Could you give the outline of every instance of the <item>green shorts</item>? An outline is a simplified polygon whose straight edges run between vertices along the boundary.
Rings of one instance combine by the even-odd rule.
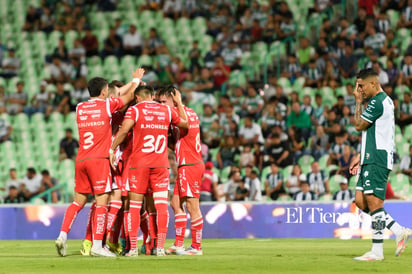
[[[360,190],[365,194],[372,194],[381,199],[385,201],[386,188],[389,174],[390,170],[373,164],[361,165],[361,170],[358,181],[356,186],[356,190]]]

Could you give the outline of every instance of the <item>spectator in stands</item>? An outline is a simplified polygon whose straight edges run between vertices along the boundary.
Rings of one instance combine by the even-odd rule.
[[[182,11],[182,1],[180,0],[165,0],[163,6],[163,13],[164,17],[167,17],[177,20]]]
[[[286,187],[285,191],[293,198],[294,194],[298,192],[300,188],[301,181],[306,181],[306,175],[302,173],[301,167],[297,164],[296,163],[293,167],[292,171],[289,175],[286,181],[285,187]]]
[[[264,150],[265,155],[269,157],[268,162],[275,162],[279,167],[283,168],[289,165],[293,164],[293,155],[290,150],[290,144],[287,139],[282,141],[279,133],[273,131],[277,130],[273,129],[271,133],[266,140],[265,145],[265,152]]]
[[[240,126],[239,132],[240,144],[243,145],[249,144],[250,145],[257,143],[263,144],[264,142],[263,136],[261,131],[261,127],[256,123],[254,122],[252,117],[247,115],[244,119],[244,125]]]
[[[243,180],[240,180],[237,185],[235,193],[235,201],[245,201],[249,198],[250,194],[250,192],[248,188]]]
[[[235,113],[233,105],[230,103],[225,107],[224,108],[224,113],[221,113],[220,115],[219,122],[221,127],[224,128],[228,126],[230,121],[234,121],[237,124],[241,123],[240,122],[240,117]]]
[[[55,47],[53,51],[53,55],[51,56],[58,56],[60,59],[61,60],[65,62],[69,62],[69,58],[67,46],[66,48],[65,44],[65,40],[63,36],[59,38],[57,47]]]
[[[115,11],[116,9],[116,7],[117,1],[113,0],[99,0],[98,2],[98,6],[99,10],[103,11],[104,12],[108,12]]]
[[[311,127],[311,122],[310,117],[305,111],[301,110],[301,108],[299,102],[294,102],[292,105],[291,111],[287,118],[286,125],[287,129],[288,128],[293,125],[295,125],[301,132],[302,137],[305,139],[309,139]]]
[[[151,28],[149,31],[149,36],[147,40],[146,48],[150,49],[149,50],[149,54],[152,55],[156,55],[157,52],[160,47],[164,45],[164,43],[160,37],[159,36],[156,28]]]
[[[348,188],[348,181],[347,179],[343,177],[339,184],[340,184],[340,190],[336,192],[333,196],[333,200],[336,201],[342,201],[351,202],[354,198],[354,196],[352,190]]]
[[[398,122],[401,128],[402,128],[408,125],[412,124],[412,108],[411,93],[409,92],[405,92],[403,95],[403,99],[400,104],[399,115],[399,120]]]
[[[48,67],[50,75],[50,79],[49,80],[53,83],[55,83],[61,81],[65,82],[67,77],[68,71],[68,67],[65,63],[61,61],[60,57],[56,55],[52,55],[52,63]]]
[[[205,165],[205,169],[200,190],[200,202],[208,201],[219,200],[218,189],[218,181],[219,179],[216,173],[213,172],[213,163],[209,161]]]
[[[239,164],[239,168],[241,169],[246,166],[250,165],[255,166],[255,160],[251,145],[247,144],[248,145],[244,145],[243,148],[242,152],[240,154]]]
[[[70,105],[71,101],[70,96],[70,92],[65,90],[63,82],[60,81],[56,83],[56,91],[54,95],[53,99],[51,103],[48,107],[46,111],[46,117],[47,117],[53,112],[59,112],[65,115],[69,113],[70,111]]]
[[[22,193],[27,201],[41,192],[42,181],[42,177],[36,173],[36,170],[32,167],[28,167],[27,170],[26,176],[22,179],[22,185],[21,183]]]
[[[315,161],[311,163],[311,170],[312,171],[307,174],[307,180],[310,185],[310,188],[318,197],[326,194],[329,193],[329,182],[328,178],[324,172],[324,171],[320,169],[319,164],[317,161]]]
[[[410,55],[408,55],[404,57],[404,64],[402,65],[398,81],[398,85],[400,85],[404,84],[408,86],[410,86],[412,82],[412,56]]]
[[[292,53],[288,55],[287,64],[286,63],[285,69],[282,75],[284,77],[288,78],[291,82],[292,83],[299,77],[301,76],[301,70],[302,70],[298,61],[295,54]]]
[[[141,36],[137,30],[136,26],[132,24],[131,26],[130,24],[129,31],[123,35],[123,42],[124,54],[128,55],[139,56],[141,55],[143,44],[143,40]]]
[[[411,179],[412,177],[412,145],[410,145],[409,150],[409,155],[406,155],[402,157],[401,162],[399,167],[402,173],[408,175]]]
[[[74,111],[78,103],[86,101],[90,98],[89,92],[87,88],[87,82],[85,78],[80,78],[74,82],[74,89],[70,91],[71,102],[72,108],[71,110]]]
[[[47,170],[43,170],[41,173],[42,178],[41,183],[40,192],[43,192],[48,190],[58,185],[58,182],[56,178],[52,177],[51,176],[49,171]],[[51,201],[47,201],[47,197],[43,197],[43,200],[45,200],[45,202],[49,202],[56,203],[58,202],[58,191],[52,191],[51,194]]]
[[[82,78],[84,79],[82,80],[86,80],[86,78],[88,71],[86,64],[82,63],[81,62],[79,58],[72,58],[71,61],[71,63],[67,69],[68,81],[74,85],[76,81]]]
[[[310,59],[314,57],[315,53],[315,51],[313,47],[311,47],[309,41],[306,37],[302,37],[299,41],[299,47],[297,51],[297,55],[298,59],[300,65],[304,67],[309,63]]]
[[[261,113],[263,109],[264,105],[264,101],[261,96],[257,93],[256,89],[251,84],[247,84],[247,95],[244,99],[242,106],[242,116],[249,116],[253,118],[251,119],[257,120],[261,117]]]
[[[270,167],[271,172],[267,175],[265,182],[265,188],[266,196],[270,197],[273,200],[277,200],[280,194],[285,194],[285,191],[283,187],[283,183],[284,181],[282,173],[279,172],[279,167],[275,164],[277,163],[272,163],[271,162]]]
[[[20,184],[21,186],[22,180],[17,178],[17,170],[14,168],[10,168],[9,171],[9,178],[5,183],[5,190],[6,190],[13,186],[17,188],[18,189],[20,189]]]
[[[103,49],[101,53],[101,57],[104,59],[105,57],[110,55],[114,55],[119,58],[122,56],[122,37],[116,34],[116,29],[112,26],[109,30],[109,34],[107,38],[104,41]]]
[[[294,125],[293,125],[288,128],[288,139],[290,143],[290,150],[292,153],[294,157],[294,163],[297,163],[298,159],[305,153],[305,141],[302,136],[299,129]]]
[[[14,48],[10,48],[9,50],[8,48],[8,57],[4,58],[1,65],[2,67],[2,71],[0,74],[0,76],[6,78],[6,79],[11,78],[17,76],[20,68],[20,59],[16,57],[15,56],[15,50]]]
[[[338,65],[338,67],[341,77],[346,78],[350,78],[354,77],[355,74],[357,69],[357,59],[353,52],[352,46],[346,43],[345,48],[345,52],[343,56],[339,58]]]
[[[86,52],[86,51],[83,45],[82,44],[80,39],[77,38],[73,40],[73,46],[69,51],[69,57],[72,58],[78,58],[83,62],[85,62]]]
[[[231,71],[237,70],[242,68],[240,64],[242,54],[242,50],[239,48],[234,40],[230,40],[227,47],[226,47],[222,50],[221,55],[223,57],[225,65],[229,66]]]
[[[393,88],[395,86],[398,81],[399,75],[399,71],[397,67],[394,64],[393,60],[389,59],[388,59],[386,63],[386,72],[388,76],[389,80],[389,86],[390,84]]]
[[[67,128],[65,131],[65,138],[63,138],[60,142],[60,151],[59,160],[61,161],[65,159],[70,159],[75,160],[75,159],[77,152],[78,147],[79,149],[79,144],[77,140],[73,138],[73,132],[71,128]]]
[[[36,10],[33,6],[29,6],[26,16],[26,19],[23,28],[24,31],[33,32],[31,31],[36,31],[39,29],[40,17]]]
[[[239,170],[236,171],[231,171],[229,175],[229,179],[224,185],[224,190],[225,200],[228,201],[234,201],[235,199],[236,191],[237,187],[242,180]]]
[[[375,53],[379,53],[382,48],[383,48],[385,41],[386,38],[384,34],[382,33],[377,33],[375,27],[369,27],[367,30],[368,35],[364,42],[364,46],[371,46]]]
[[[314,59],[310,59],[310,60],[307,67],[304,71],[305,82],[305,86],[316,88],[320,87],[323,80],[323,74],[316,65],[316,60]]]
[[[310,190],[310,186],[306,179],[306,176],[303,174],[302,173],[299,177],[300,186],[300,190],[295,193],[294,192],[293,199],[294,200],[298,202],[307,201],[311,201],[318,200],[318,196],[312,191]]]
[[[45,114],[48,105],[51,97],[50,95],[51,94],[46,91],[47,84],[48,83],[44,80],[40,82],[40,89],[39,93],[34,94],[31,100],[31,105],[24,108],[25,113],[30,117],[33,114],[37,112],[41,112],[41,113]]]
[[[229,79],[230,74],[231,70],[229,66],[225,64],[223,59],[220,55],[215,58],[215,65],[213,69],[212,70],[213,79],[214,83],[214,89],[216,90],[220,90],[222,85]]]
[[[345,133],[341,132],[339,132],[334,138],[334,142],[331,146],[329,151],[329,155],[328,164],[333,164],[338,165],[339,161],[343,154],[343,150],[345,145],[348,145],[347,141],[346,143]]]
[[[213,108],[211,104],[206,104],[203,104],[203,113],[199,115],[199,119],[200,125],[203,131],[208,131],[210,128],[213,121],[217,121],[220,119],[219,118],[215,112],[214,113]]]
[[[235,144],[235,142],[234,137],[230,136],[229,136],[225,138],[223,143],[220,148],[216,156],[217,163],[219,168],[222,169],[228,166],[231,166],[235,164],[235,156],[239,154],[239,151]]]
[[[222,129],[219,123],[219,121],[215,120],[213,120],[210,126],[208,131],[202,131],[202,136],[205,142],[208,146],[211,149],[219,147],[221,142],[222,133]]]
[[[8,105],[7,107],[7,111],[10,115],[14,115],[23,112],[24,107],[27,103],[27,98],[28,98],[27,94],[23,91],[24,87],[24,82],[19,80],[16,84],[16,92],[10,94],[7,98]]]
[[[203,61],[206,68],[211,69],[215,66],[215,61],[216,57],[220,56],[219,45],[217,41],[213,41],[211,44],[211,48],[210,51],[208,51],[204,57]]]
[[[49,33],[53,31],[55,22],[55,16],[51,13],[51,9],[49,7],[45,6],[43,7],[42,8],[42,13],[40,17],[40,30],[46,33]]]
[[[319,158],[326,154],[329,149],[329,137],[325,132],[323,126],[320,125],[316,127],[316,135],[312,137],[310,145],[311,151],[311,155],[316,159],[314,160],[319,160]]]
[[[86,57],[90,57],[92,56],[99,55],[98,49],[99,49],[98,39],[97,38],[92,32],[90,28],[86,28],[85,31],[85,35],[82,39],[81,42],[86,52]]]
[[[8,195],[5,197],[4,202],[6,204],[11,204],[24,203],[25,201],[25,197],[19,192],[18,188],[14,186],[10,186],[8,189]]]
[[[5,91],[3,86],[0,86],[0,114],[4,113],[6,112],[7,98],[5,94]]]
[[[339,157],[338,162],[339,167],[338,172],[340,174],[347,178],[349,180],[351,176],[351,175],[349,171],[349,167],[352,160],[353,155],[351,149],[349,145],[344,145],[343,150],[341,157]]]
[[[11,138],[12,128],[8,122],[4,119],[1,116],[0,119],[0,144],[6,141],[11,141]]]
[[[400,19],[397,25],[398,28],[411,28],[412,24],[412,0],[408,0],[406,5],[403,11]]]
[[[381,85],[387,85],[389,83],[389,79],[388,75],[385,70],[381,69],[381,67],[379,63],[374,61],[372,67],[374,71],[378,73],[379,81]]]
[[[193,72],[195,69],[195,67],[198,71],[200,67],[199,59],[201,58],[201,52],[198,46],[198,42],[196,39],[192,44],[192,48],[189,50],[188,55],[190,62],[190,66],[189,70],[193,73]]]

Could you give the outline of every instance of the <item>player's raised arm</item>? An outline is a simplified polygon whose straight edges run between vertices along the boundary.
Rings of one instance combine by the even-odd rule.
[[[363,83],[359,83],[359,80],[358,80],[355,87],[354,92],[355,100],[356,98],[355,117],[354,115],[355,124],[354,124],[357,131],[362,131],[367,129],[370,125],[370,123],[362,118],[361,116],[362,112],[363,96],[361,92],[362,86],[363,88]]]
[[[178,112],[180,117],[180,121],[176,126],[183,129],[188,129],[188,119],[185,111],[183,105],[180,92],[176,89],[173,90],[175,91],[171,93],[172,98],[175,103],[177,108],[178,108]]]
[[[119,87],[120,94],[119,98],[121,99],[125,106],[126,105],[127,105],[134,100],[134,90],[138,87],[141,82],[141,78],[142,78],[145,71],[144,69],[140,68],[137,69],[132,73],[133,79],[132,81],[125,85],[120,88]]]
[[[114,152],[118,146],[122,143],[123,143],[126,138],[129,131],[134,127],[135,123],[135,119],[131,119],[129,118],[133,115],[131,110],[130,109],[127,113],[125,118],[113,142],[109,151],[110,163],[111,164],[113,168],[115,168],[114,163],[115,157]]]

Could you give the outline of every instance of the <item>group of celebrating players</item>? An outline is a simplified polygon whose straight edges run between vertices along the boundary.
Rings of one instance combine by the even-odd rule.
[[[132,73],[133,80],[125,85],[117,80],[109,84],[104,78],[96,77],[89,81],[88,88],[91,99],[78,105],[76,110],[79,135],[79,149],[75,166],[75,193],[73,203],[67,208],[59,235],[55,243],[59,256],[66,256],[67,235],[78,213],[86,203],[90,194],[94,194],[95,200],[91,207],[85,237],[81,251],[83,255],[114,257],[118,254],[134,257],[139,255],[137,243],[139,226],[143,234],[142,253],[163,256],[167,254],[190,255],[203,255],[201,245],[203,220],[199,205],[200,187],[204,170],[201,150],[199,120],[195,112],[182,104],[181,93],[172,86],[159,89],[155,95],[154,89],[141,81],[144,71],[140,67]],[[174,150],[178,167],[178,174],[171,202],[175,215],[175,227],[176,237],[174,245],[165,250],[165,243],[169,220],[168,207],[169,170],[168,147]],[[191,219],[192,245],[186,249],[183,245],[187,221],[187,216],[184,205],[185,203]],[[119,238],[123,241],[119,245]]]

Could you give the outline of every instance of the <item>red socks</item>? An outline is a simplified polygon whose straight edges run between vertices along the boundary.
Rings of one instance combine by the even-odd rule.
[[[151,238],[151,242],[150,249],[152,248],[156,248],[157,230],[157,212],[155,211],[153,212],[149,212],[149,233]]]
[[[118,213],[122,206],[122,201],[118,200],[111,200],[109,204],[109,211],[107,215],[107,227],[106,229],[108,234],[111,231],[115,221]]]
[[[191,226],[192,242],[192,246],[197,249],[200,250],[201,246],[202,234],[203,224],[203,220],[202,216],[196,219],[192,220],[191,221]]]
[[[169,217],[168,210],[167,197],[163,198],[164,197],[156,197],[154,194],[154,200],[155,206],[157,213],[157,227],[158,231],[157,236],[157,248],[164,248],[167,233],[168,227],[168,221]]]
[[[143,215],[142,213],[141,216],[141,220],[140,227],[143,234],[143,245],[147,244],[146,243],[147,238],[149,233],[149,216],[147,212],[148,211],[144,211]]]
[[[64,219],[62,224],[61,231],[68,233],[70,230],[73,223],[76,218],[78,213],[83,207],[76,202],[73,202],[67,209],[65,213]]]
[[[187,223],[187,217],[186,213],[179,213],[175,215],[175,233],[176,237],[174,245],[177,246],[183,246],[185,236],[185,232]]]
[[[93,240],[103,240],[105,234],[106,228],[107,213],[108,207],[105,205],[96,205],[96,207],[93,222]]]
[[[95,201],[91,206],[88,216],[88,220],[86,230],[85,240],[93,241],[92,240],[92,225],[94,217],[96,205]]]
[[[130,204],[128,220],[129,225],[128,226],[130,242],[130,250],[136,249],[137,247],[137,243],[138,231],[140,224],[140,211],[142,207],[142,201],[130,201]]]

